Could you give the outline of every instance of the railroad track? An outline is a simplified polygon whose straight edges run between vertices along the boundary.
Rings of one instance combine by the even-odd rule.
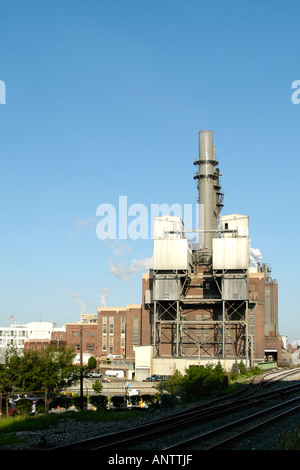
[[[285,414],[300,411],[300,385],[294,384],[286,386],[278,390],[263,393],[262,389],[276,381],[295,373],[295,371],[276,372],[276,376],[268,374],[258,383],[253,382],[241,392],[229,397],[222,397],[194,407],[186,411],[176,413],[166,418],[159,419],[116,433],[112,433],[49,449],[49,451],[62,450],[123,450],[134,449],[138,450],[143,448],[136,443],[152,442],[148,449],[153,445],[153,449],[171,450],[186,449],[211,449],[226,445],[230,445],[232,441],[253,431],[255,426],[266,426],[268,421],[278,419]],[[184,440],[175,433],[181,434],[184,429],[189,429],[189,436]],[[161,444],[166,436],[171,436],[173,445]],[[199,426],[203,427],[208,422],[209,430],[199,433]],[[226,416],[228,421],[221,426],[219,420]],[[278,400],[277,404],[270,406],[265,406],[271,401]],[[234,418],[238,413],[242,413],[244,417]],[[259,411],[251,412],[254,408],[262,407]],[[289,398],[292,394],[296,394],[295,398]],[[215,441],[217,435],[219,440]]]
[[[266,427],[283,420],[291,414],[300,412],[300,396],[299,396],[263,410],[246,416],[246,417],[235,420],[221,426],[217,426],[212,430],[184,440],[173,445],[164,447],[164,451],[176,451],[185,449],[192,450],[206,450],[227,449],[245,437],[257,432]]]

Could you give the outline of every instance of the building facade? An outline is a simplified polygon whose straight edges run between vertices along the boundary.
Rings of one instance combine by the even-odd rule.
[[[85,364],[90,356],[97,357],[99,353],[99,345],[98,324],[93,322],[91,323],[72,323],[66,324],[66,343],[67,347],[73,348],[77,356],[77,361],[79,359],[81,351],[83,355],[83,361]]]
[[[50,322],[30,322],[26,324],[13,324],[9,327],[0,327],[0,362],[5,363],[5,354],[7,347],[12,346],[18,349],[22,353],[28,349],[39,349],[47,344],[51,341],[52,335],[57,329],[57,324]]]
[[[142,344],[142,305],[128,305],[124,308],[98,308],[98,328],[99,350],[99,355],[104,358],[108,356],[118,356],[134,359],[134,347]]]
[[[98,308],[98,339],[99,343],[98,356],[103,359],[111,355],[118,355],[131,360],[135,360],[135,346],[154,346],[154,357],[166,357],[193,358],[202,362],[226,357],[234,361],[244,360],[248,355],[249,365],[270,360],[281,362],[282,345],[278,327],[278,283],[270,277],[270,271],[266,272],[266,266],[258,266],[250,269],[249,276],[248,308],[246,312],[245,301],[235,302],[233,308],[228,313],[230,317],[224,327],[223,314],[223,301],[220,296],[216,280],[207,267],[200,269],[191,275],[189,283],[185,288],[185,293],[180,300],[180,322],[178,326],[176,302],[167,302],[167,306],[162,300],[157,308],[167,312],[159,322],[156,343],[154,341],[153,282],[153,273],[144,274],[142,278],[142,304],[120,308]],[[179,346],[176,345],[178,328],[181,329]],[[248,341],[244,341],[246,329]]]

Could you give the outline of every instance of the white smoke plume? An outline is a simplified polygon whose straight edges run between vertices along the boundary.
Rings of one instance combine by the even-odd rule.
[[[110,260],[110,270],[113,275],[120,280],[125,281],[138,272],[141,271],[150,269],[152,266],[153,260],[151,256],[150,258],[146,258],[138,260],[134,259],[132,260],[130,265],[127,268],[124,263],[120,262],[114,265]]]
[[[249,240],[249,255],[250,265],[253,266],[257,266],[257,263],[260,263],[262,259],[262,255],[261,251],[257,248],[252,248],[251,244],[251,240]]]
[[[109,290],[108,288],[104,288],[99,295],[100,301],[103,307],[106,307],[106,301],[109,296]]]
[[[83,220],[82,220],[77,217],[76,216],[75,223],[77,228],[81,230],[87,228],[94,227],[97,221],[97,218],[95,217],[88,217],[87,219]]]
[[[71,294],[75,301],[81,308],[85,313],[86,311],[86,307],[85,305],[81,300],[78,293],[75,292],[71,293]]]

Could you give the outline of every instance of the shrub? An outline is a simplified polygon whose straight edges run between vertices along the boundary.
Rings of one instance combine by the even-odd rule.
[[[78,410],[82,408],[83,409],[87,409],[87,398],[88,397],[84,396],[82,398],[79,396],[77,396],[72,398],[72,403]]]
[[[203,366],[191,365],[185,372],[184,376],[177,372],[174,376],[167,380],[162,382],[160,386],[171,394],[178,396],[185,400],[190,401],[196,400],[203,396],[218,394],[224,390],[228,385],[228,377],[219,362],[217,365],[207,364],[204,368]],[[166,400],[170,400],[168,397]]]
[[[139,398],[141,398],[143,402],[147,404],[149,406],[154,406],[159,404],[159,396],[155,394],[144,394]]]
[[[117,408],[121,408],[123,405],[124,407],[125,399],[123,396],[119,396],[115,395],[117,396],[112,396],[111,399],[112,402],[114,407]]]
[[[100,382],[97,378],[92,386],[93,389],[95,393],[101,393],[101,392],[103,388],[103,386],[101,382]]]
[[[45,401],[41,399],[39,399],[36,403],[35,408],[35,412],[39,414],[42,414],[46,412],[45,407]]]
[[[255,366],[251,368],[250,371],[252,375],[258,375],[262,374],[262,369],[259,368],[261,367]]]
[[[243,361],[240,361],[238,365],[239,370],[242,375],[247,375],[247,370],[245,365]]]
[[[68,409],[73,405],[73,401],[72,397],[62,395],[54,398],[50,404],[50,409],[55,409],[59,407],[61,408]]]
[[[232,381],[237,381],[239,377],[239,374],[235,372],[230,372],[229,375],[229,380]]]
[[[31,413],[32,411],[32,402],[29,400],[25,398],[23,398],[21,399],[16,401],[15,404],[17,410],[20,415],[27,415]]]
[[[138,406],[140,402],[141,397],[138,395],[133,395],[129,397],[129,403],[130,403],[134,406]]]
[[[162,394],[161,397],[161,406],[164,408],[171,408],[175,407],[178,403],[178,400],[176,396],[171,394]]]
[[[106,408],[107,402],[108,404],[108,400],[107,396],[101,395],[93,395],[89,397],[89,402],[98,409],[99,408]]]

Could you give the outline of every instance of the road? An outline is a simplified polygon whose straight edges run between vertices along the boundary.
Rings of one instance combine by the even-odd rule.
[[[124,395],[126,388],[129,383],[129,389],[136,389],[140,390],[140,394],[153,394],[157,393],[157,389],[153,387],[160,382],[140,382],[131,380],[121,379],[114,379],[110,382],[101,381],[103,386],[102,394],[106,394],[110,396],[115,395]],[[92,386],[95,380],[96,379],[88,379],[84,378],[83,383],[83,393],[86,394],[93,392]],[[66,390],[67,393],[79,393],[80,389],[80,382],[74,385]]]

